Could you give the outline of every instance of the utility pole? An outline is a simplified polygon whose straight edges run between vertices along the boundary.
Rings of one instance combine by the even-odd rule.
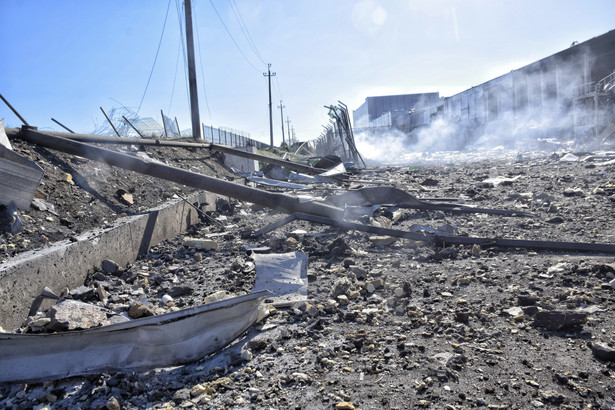
[[[203,137],[199,112],[198,98],[196,76],[196,70],[194,50],[194,44],[192,18],[192,13],[191,0],[185,0],[186,39],[187,43],[188,64],[189,78],[190,101],[191,109],[191,118],[193,139],[202,140]]]
[[[268,71],[267,73],[263,73],[263,77],[264,76],[268,77],[269,99],[269,109],[270,131],[270,145],[273,149],[273,136],[272,115],[272,106],[271,85],[271,77],[276,75],[276,73],[275,72],[271,73],[270,69],[271,65],[269,62],[268,67]]]
[[[290,138],[291,137],[290,130],[290,117],[289,119],[287,114],[286,119],[286,123],[287,127],[286,128],[288,131],[288,145],[292,144],[291,143]]]
[[[285,144],[285,134],[284,125],[283,112],[283,108],[285,108],[285,107],[282,102],[282,100],[280,100],[280,106],[278,106],[281,112],[281,120],[282,132],[282,136],[283,144]],[[290,142],[289,140],[289,144],[290,146]]]
[[[287,117],[287,121],[286,119],[287,124],[287,128],[289,137],[289,144],[290,146],[291,132],[290,121],[288,115]]]

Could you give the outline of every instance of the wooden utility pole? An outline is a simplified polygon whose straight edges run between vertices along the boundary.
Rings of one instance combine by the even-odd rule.
[[[191,112],[191,117],[193,138],[197,140],[203,140],[199,110],[196,76],[196,71],[194,49],[191,0],[185,0],[186,39],[187,43],[188,65]]]
[[[273,143],[273,136],[272,115],[272,106],[271,85],[271,77],[276,75],[276,73],[270,71],[271,64],[269,62],[268,67],[268,71],[267,73],[263,73],[263,77],[264,76],[268,77],[269,100],[269,109],[270,131],[270,145],[273,149],[274,144]]]
[[[281,120],[282,132],[282,136],[283,144],[285,144],[285,134],[284,125],[283,112],[283,108],[285,108],[284,104],[283,106],[282,100],[280,100],[280,105],[277,107],[280,109],[281,113]],[[290,142],[289,140],[289,144],[290,146]]]

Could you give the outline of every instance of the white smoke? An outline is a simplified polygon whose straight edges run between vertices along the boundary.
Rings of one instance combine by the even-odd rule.
[[[587,67],[591,65],[593,59],[585,54],[570,61],[559,61],[554,57],[547,67],[543,61],[538,67],[531,65],[505,75],[446,99],[444,109],[431,118],[428,125],[415,128],[410,132],[388,127],[363,128],[356,133],[356,143],[362,155],[374,162],[389,164],[407,164],[411,162],[458,156],[467,157],[502,156],[504,152],[510,152],[513,157],[517,153],[551,152],[567,147],[586,149],[596,146],[594,132],[575,127],[575,118],[584,117],[593,118],[593,114],[588,116],[578,104],[573,104],[575,88],[587,82],[588,76]]]

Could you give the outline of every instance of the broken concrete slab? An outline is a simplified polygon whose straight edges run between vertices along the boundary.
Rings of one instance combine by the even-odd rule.
[[[230,168],[238,169],[241,172],[255,172],[259,170],[259,164],[257,160],[246,158],[239,157],[225,152],[224,157],[224,165]],[[245,147],[241,147],[235,148],[235,150],[248,152],[249,153],[254,154],[258,153],[256,147],[252,146]]]

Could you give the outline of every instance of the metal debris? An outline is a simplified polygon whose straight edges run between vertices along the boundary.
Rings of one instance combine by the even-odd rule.
[[[307,275],[308,255],[300,252],[291,252],[282,254],[253,254],[253,258],[256,265],[256,277],[253,292],[265,289],[270,290],[274,295],[271,297],[273,306],[279,307],[284,306],[289,306],[307,299]]]
[[[197,360],[222,348],[242,333],[257,320],[260,303],[271,293],[264,290],[249,294],[174,312],[91,329],[49,334],[0,334],[0,382],[31,382],[107,372],[122,372],[137,371],[182,364]]]

